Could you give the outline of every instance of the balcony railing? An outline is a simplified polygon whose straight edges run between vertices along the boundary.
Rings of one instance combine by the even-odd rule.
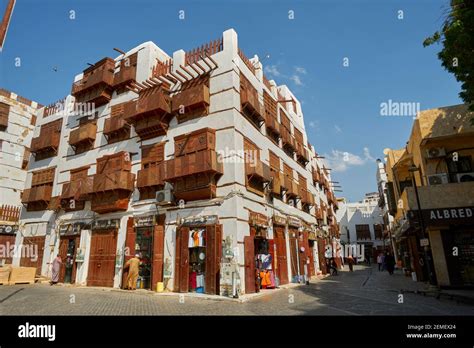
[[[84,77],[80,80],[74,83],[72,87],[72,95],[77,98],[83,96],[85,93],[94,88],[99,87],[103,88],[112,87],[114,83],[114,79],[115,61],[110,58],[105,58],[100,61],[96,63],[93,67],[84,70]]]
[[[52,150],[52,151],[56,152],[59,146],[60,140],[60,132],[55,131],[51,131],[41,132],[39,137],[32,139],[30,151],[35,154],[40,152],[44,152]]]
[[[240,94],[241,101],[242,111],[250,116],[255,117],[259,122],[264,121],[264,107],[260,104],[257,90],[247,81],[241,85]]]
[[[151,88],[144,91],[137,100],[127,102],[124,106],[124,119],[130,123],[134,123],[141,118],[151,117],[160,119],[164,115],[171,112],[171,105],[170,98],[165,91],[159,88]]]
[[[25,190],[22,195],[22,200],[21,200],[23,204],[27,204],[37,202],[42,202],[47,203],[51,200],[52,192],[52,186],[50,185],[43,185],[39,186],[35,186],[31,188]]]
[[[469,182],[450,183],[437,185],[423,186],[417,186],[420,203],[421,210],[434,209],[446,209],[460,207],[468,207],[473,205],[472,200],[474,196],[474,181]],[[399,208],[395,218],[400,218],[403,214],[402,210],[406,211],[413,210],[418,210],[415,192],[413,187],[406,187],[400,197],[403,203],[403,209]]]
[[[279,135],[280,133],[280,125],[277,120],[277,119],[273,117],[268,114],[265,114],[265,123],[266,127],[270,129],[273,132]]]
[[[120,133],[129,131],[130,127],[130,126],[122,117],[118,116],[114,117],[112,117],[105,120],[104,128],[103,132],[106,137],[108,138]]]
[[[285,128],[286,127],[282,127],[280,128],[281,132],[281,136],[283,144],[283,146],[284,146],[292,150],[292,151],[296,151],[296,142],[295,138],[291,135],[290,131]]]
[[[68,199],[83,200],[87,199],[87,195],[92,192],[93,188],[93,176],[89,176],[79,180],[75,180],[70,182],[64,183],[62,189],[62,193],[60,197],[62,199]]]
[[[101,193],[111,191],[133,191],[134,187],[134,183],[135,175],[127,171],[116,171],[116,172],[101,174],[95,174],[93,177],[93,182],[92,193]]]
[[[172,181],[176,179],[192,175],[208,173],[213,174],[223,174],[223,165],[219,156],[214,150],[205,150],[182,156],[166,161],[166,174],[165,181]]]
[[[178,116],[184,112],[185,114],[193,112],[200,110],[207,109],[210,104],[210,97],[209,88],[204,84],[200,84],[192,87],[187,88],[176,94],[172,98],[172,112]]]
[[[246,173],[247,177],[259,179],[259,180],[269,182],[271,179],[270,167],[266,164],[260,161],[261,160],[257,160],[253,163],[246,163],[245,168]]]
[[[0,221],[3,222],[17,222],[19,221],[20,211],[20,207],[12,206],[13,205],[8,205],[2,204],[4,205],[0,205]]]
[[[137,185],[138,189],[149,187],[153,187],[162,186],[165,184],[164,179],[166,176],[166,170],[167,166],[166,166],[165,162],[160,163],[160,164],[139,170],[137,177]]]
[[[96,121],[92,121],[81,125],[76,129],[70,132],[69,140],[69,144],[74,147],[83,144],[93,144],[96,138],[97,126]]]

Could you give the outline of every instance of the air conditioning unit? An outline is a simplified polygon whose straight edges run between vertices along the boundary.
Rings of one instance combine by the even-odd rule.
[[[439,147],[434,147],[426,150],[427,154],[427,158],[436,158],[445,157],[446,155],[446,153],[445,148]]]
[[[466,173],[459,173],[456,175],[457,179],[457,182],[467,182],[474,181],[474,172],[470,172]]]
[[[174,204],[172,203],[174,202],[174,198],[171,190],[169,189],[164,189],[166,190],[161,190],[156,192],[156,204],[161,206]]]
[[[449,176],[445,173],[441,173],[441,174],[428,175],[428,183],[430,186],[433,185],[437,185],[446,184],[449,182],[448,177]]]

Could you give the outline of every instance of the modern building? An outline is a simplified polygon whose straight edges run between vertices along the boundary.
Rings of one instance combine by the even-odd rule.
[[[71,95],[40,110],[31,149],[31,158],[23,194],[22,229],[17,235],[16,244],[38,244],[40,257],[35,260],[16,257],[12,263],[37,267],[38,274],[50,276],[50,262],[59,253],[67,265],[61,273],[60,281],[98,286],[124,287],[123,263],[137,253],[141,256],[140,287],[155,290],[162,282],[165,289],[181,292],[193,291],[230,296],[236,287],[240,293],[255,293],[257,270],[269,289],[276,283],[300,282],[324,270],[324,246],[339,235],[335,216],[337,201],[331,188],[330,172],[318,157],[306,134],[301,104],[287,87],[268,80],[263,73],[263,67],[257,56],[249,60],[240,49],[236,32],[232,29],[224,32],[221,38],[189,51],[179,50],[169,55],[152,42],[146,42],[114,58],[103,58],[75,77]]]
[[[340,208],[337,214],[337,220],[340,227],[340,239],[342,244],[359,245],[358,250],[362,251],[362,245],[364,252],[364,258],[370,257],[372,262],[378,252],[382,252],[385,248],[383,235],[384,227],[384,222],[382,212],[378,204],[380,198],[378,193],[375,192],[366,194],[363,200],[356,202],[346,202],[344,199],[340,204]]]
[[[396,241],[398,255],[407,273],[415,273],[418,280],[426,281],[430,280],[440,286],[474,286],[474,228],[474,169],[473,165],[474,141],[473,113],[469,112],[466,104],[421,111],[415,121],[406,147],[399,150],[386,149],[387,191],[387,201],[390,212],[394,217],[394,223],[391,232]]]
[[[36,121],[36,115],[38,108],[43,107],[36,103],[4,89],[0,89],[0,245],[4,245],[5,247],[0,254],[0,265],[2,262],[11,263],[9,247],[15,245],[15,235],[18,230],[21,204],[21,196],[27,175],[27,170],[29,155],[29,149]]]

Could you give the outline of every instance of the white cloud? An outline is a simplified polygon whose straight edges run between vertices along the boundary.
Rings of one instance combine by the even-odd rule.
[[[293,75],[289,78],[289,79],[295,83],[295,85],[300,86],[304,85],[303,84],[299,76],[295,74]]]
[[[314,121],[310,121],[309,124],[309,125],[311,128],[315,128],[316,127],[316,123]]]
[[[338,125],[334,125],[334,126],[336,133],[341,133],[342,131],[342,130]]]
[[[330,168],[335,172],[343,172],[347,170],[351,167],[364,165],[375,160],[370,154],[370,150],[365,146],[363,150],[364,154],[364,158],[355,154],[345,151],[336,150],[332,150],[330,154],[324,154],[325,160],[329,168]]]
[[[374,159],[370,154],[369,148],[368,147],[364,147],[364,150],[363,148],[365,159],[368,161],[375,161],[375,157]]]
[[[281,74],[278,69],[277,66],[278,65],[267,65],[269,66],[265,66],[264,71],[270,75],[276,77],[280,76]]]
[[[307,73],[306,69],[302,67],[296,66],[295,69],[296,73],[303,74],[307,74]]]

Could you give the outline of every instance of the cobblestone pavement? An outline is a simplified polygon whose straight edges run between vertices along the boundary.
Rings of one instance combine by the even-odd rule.
[[[311,284],[276,290],[266,290],[264,295],[251,297],[247,301],[242,302],[185,296],[183,304],[179,295],[163,295],[140,291],[130,292],[99,288],[51,286],[43,284],[6,286],[0,286],[0,315],[442,315],[474,315],[474,307],[466,304],[459,304],[448,299],[440,300],[408,292],[403,293],[403,303],[399,303],[401,290],[420,290],[427,286],[414,282],[399,272],[391,276],[386,272],[379,272],[374,268],[357,265],[354,272],[343,271],[337,276],[331,276],[321,280],[313,280]]]

